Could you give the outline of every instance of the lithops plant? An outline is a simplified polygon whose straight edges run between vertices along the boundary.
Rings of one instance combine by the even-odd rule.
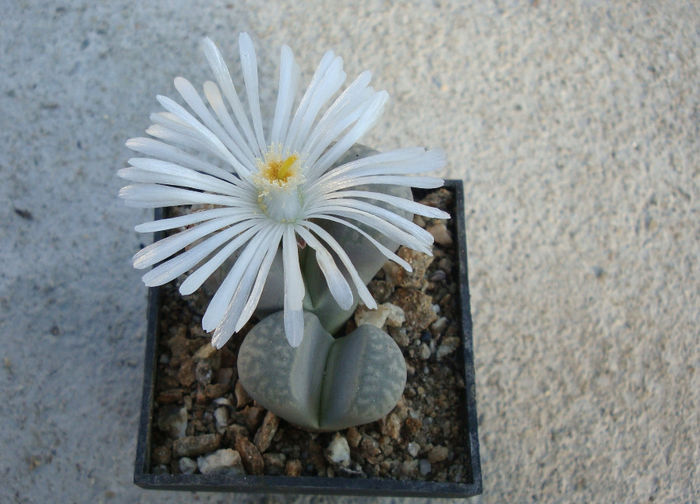
[[[327,431],[338,430],[376,420],[390,412],[400,398],[406,381],[406,367],[402,353],[392,338],[375,326],[363,325],[348,335],[337,339],[328,333],[314,314],[306,311],[304,336],[299,347],[291,347],[285,338],[283,324],[283,311],[264,318],[245,337],[238,354],[239,379],[247,392],[263,406],[296,425],[312,430]]]
[[[135,268],[155,267],[142,276],[147,286],[159,286],[189,272],[178,290],[186,296],[199,288],[218,270],[223,271],[202,320],[203,330],[212,332],[212,344],[219,349],[256,314],[273,313],[251,331],[243,346],[253,357],[239,359],[239,375],[254,377],[256,370],[279,370],[277,387],[257,387],[255,378],[245,379],[253,397],[284,418],[309,428],[326,429],[370,421],[380,416],[399,398],[406,378],[400,353],[388,335],[362,326],[353,334],[335,341],[330,336],[344,323],[360,300],[371,310],[377,306],[366,285],[387,258],[410,270],[410,266],[394,252],[400,244],[430,255],[433,237],[410,220],[412,213],[434,218],[449,218],[443,211],[415,203],[410,197],[410,187],[433,188],[443,185],[442,178],[415,175],[444,167],[444,152],[414,147],[359,154],[349,151],[380,117],[389,94],[369,87],[371,73],[363,72],[340,94],[345,77],[341,58],[327,51],[296,107],[299,68],[289,47],[282,46],[277,101],[270,122],[263,126],[255,49],[251,38],[245,33],[238,37],[246,106],[241,101],[220,51],[210,39],[203,40],[204,51],[216,81],[203,83],[203,96],[182,76],[173,82],[186,107],[163,95],[157,98],[166,111],[151,115],[154,124],[146,131],[152,138],[132,138],[126,145],[146,157],[133,158],[118,175],[134,183],[119,192],[128,205],[146,208],[191,205],[193,210],[180,216],[144,223],[135,228],[141,232],[172,230],[180,231],[140,250],[134,257]],[[285,339],[287,343],[286,372],[279,361]],[[281,400],[280,391],[300,391]],[[387,392],[379,402],[378,390]]]

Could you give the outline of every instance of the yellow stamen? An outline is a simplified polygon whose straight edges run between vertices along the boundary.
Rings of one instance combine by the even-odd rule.
[[[263,175],[269,182],[286,183],[289,178],[295,174],[294,165],[298,159],[298,155],[294,154],[283,161],[273,160],[268,161],[263,170]]]

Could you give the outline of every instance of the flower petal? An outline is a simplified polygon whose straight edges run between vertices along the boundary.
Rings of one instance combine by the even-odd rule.
[[[211,39],[205,37],[202,44],[207,59],[218,83],[232,110],[247,140],[248,144],[253,150],[254,157],[262,157],[262,153],[259,148],[248,118],[244,110],[232,81],[229,71],[218,49]]]
[[[283,239],[284,297],[284,314],[285,334],[291,346],[295,347],[299,345],[303,337],[303,312],[302,305],[305,292],[305,288],[299,262],[298,249],[293,226],[287,226],[284,232]]]
[[[314,249],[316,253],[316,259],[325,279],[330,292],[333,297],[342,310],[347,310],[351,308],[353,300],[353,296],[352,291],[346,279],[337,266],[331,255],[318,239],[314,238],[313,234],[300,225],[295,226],[296,231],[306,243]]]
[[[286,136],[289,125],[292,107],[296,96],[300,74],[300,70],[294,59],[293,53],[289,47],[284,45],[281,49],[278,94],[271,133],[271,145],[279,145]]]
[[[266,151],[266,144],[262,127],[262,120],[260,108],[257,64],[257,60],[253,44],[250,36],[244,32],[239,35],[239,42],[240,60],[245,84],[249,107],[252,115],[254,130],[261,153]]]

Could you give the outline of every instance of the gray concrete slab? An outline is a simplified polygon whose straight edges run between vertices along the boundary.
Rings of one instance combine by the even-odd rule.
[[[142,134],[158,93],[173,95],[172,77],[183,75],[198,85],[211,78],[197,44],[202,35],[214,37],[236,69],[235,41],[241,29],[253,33],[261,60],[264,104],[270,108],[279,45],[289,43],[308,76],[327,47],[344,56],[349,77],[372,68],[376,87],[387,89],[393,102],[365,142],[381,149],[412,145],[442,146],[450,159],[443,174],[466,182],[477,381],[484,478],[484,502],[690,502],[698,498],[699,428],[698,415],[699,229],[698,150],[698,6],[691,1],[665,1],[648,4],[594,1],[390,2],[375,0],[339,5],[328,1],[216,2],[43,2],[3,0],[0,24],[0,309],[0,502],[230,502],[234,496],[143,491],[131,483],[140,396],[146,292],[129,258],[147,238],[132,231],[147,213],[124,208],[115,196],[121,184],[114,174],[130,157],[123,141]],[[236,501],[283,502],[284,498],[238,497]],[[328,502],[331,498],[299,498],[299,502]]]

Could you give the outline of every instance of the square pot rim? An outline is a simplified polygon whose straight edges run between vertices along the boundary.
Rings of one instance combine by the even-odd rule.
[[[459,179],[446,179],[444,187],[454,192],[455,224],[457,252],[459,263],[459,288],[465,395],[467,451],[472,475],[471,483],[440,482],[416,480],[401,480],[377,478],[355,478],[312,476],[291,477],[287,476],[214,474],[156,474],[148,472],[150,455],[151,432],[154,421],[155,374],[157,369],[156,354],[160,289],[156,287],[148,289],[147,328],[141,408],[133,482],[141,488],[191,491],[298,494],[359,495],[409,497],[458,498],[471,497],[482,493],[482,476],[480,460],[476,403],[474,358],[468,275],[466,230],[463,181]],[[162,208],[155,209],[155,219],[162,219]],[[430,190],[413,190],[416,195],[427,194]],[[163,232],[155,233],[154,241],[161,239]]]

